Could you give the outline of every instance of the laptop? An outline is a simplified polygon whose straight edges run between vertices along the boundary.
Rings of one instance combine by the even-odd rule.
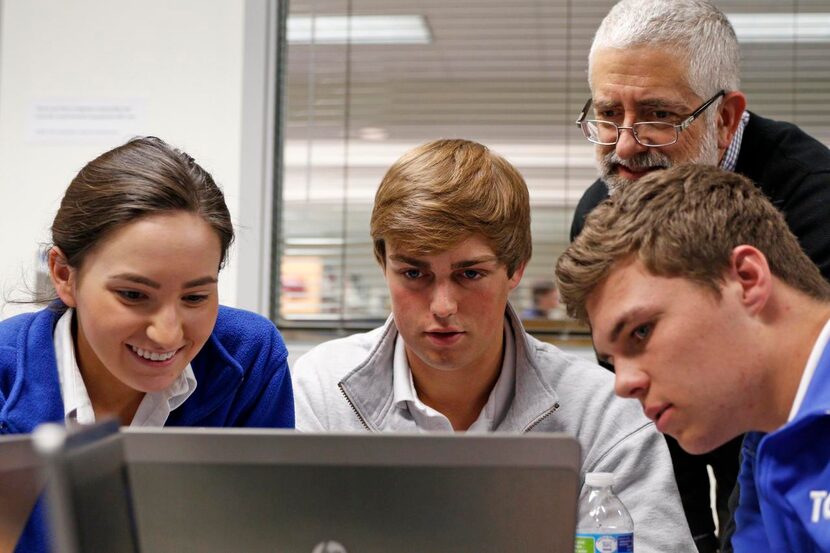
[[[566,435],[327,434],[303,434],[289,431],[240,429],[122,430],[141,551],[214,553],[234,551],[253,553],[414,553],[536,551],[573,553],[580,451],[576,440]]]
[[[66,553],[112,551],[227,553],[392,553],[542,551],[572,553],[578,488],[579,447],[575,439],[562,435],[482,435],[309,434],[263,429],[122,429],[118,435],[101,434],[71,441],[49,463],[64,485],[51,488],[50,505],[64,515],[55,517],[57,542]],[[113,495],[119,487],[123,502]]]
[[[43,489],[45,480],[42,469],[42,462],[33,449],[31,437],[27,435],[0,436],[0,553],[8,553],[14,550],[35,504]]]

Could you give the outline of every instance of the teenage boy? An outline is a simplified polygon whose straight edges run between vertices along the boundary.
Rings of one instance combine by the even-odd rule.
[[[697,454],[709,451],[742,433],[750,431],[743,445],[739,502],[732,545],[735,552],[830,551],[830,385],[830,286],[804,252],[781,214],[746,177],[712,167],[680,166],[629,183],[589,214],[582,232],[558,262],[556,270],[561,296],[571,315],[590,324],[598,357],[615,367],[617,394],[638,399],[659,430],[674,436],[685,450]]]
[[[650,172],[683,163],[713,165],[748,176],[780,210],[809,256],[830,281],[830,220],[818,206],[830,203],[830,149],[792,123],[771,120],[746,109],[747,98],[740,88],[741,47],[726,14],[710,0],[621,0],[611,8],[597,30],[590,48],[588,82],[592,95],[577,119],[587,140],[594,143],[599,178],[585,191],[575,210],[571,232],[572,239],[579,233],[586,215],[609,195]],[[710,501],[709,465],[717,485],[716,501],[723,551],[728,551],[728,499],[737,477],[741,438],[737,438],[702,456],[687,455],[672,439],[668,442],[684,507],[700,553],[716,553],[718,546]]]
[[[480,144],[463,140],[438,140],[409,151],[388,170],[377,192],[370,223],[375,255],[385,276],[391,299],[392,314],[382,328],[322,344],[297,360],[293,373],[298,429],[308,431],[380,431],[565,432],[575,436],[582,446],[582,473],[597,471],[615,472],[615,490],[633,514],[637,552],[696,551],[679,500],[666,443],[633,402],[614,397],[612,375],[597,365],[565,353],[528,335],[508,301],[509,292],[518,285],[531,254],[529,193],[522,177],[509,163]]]

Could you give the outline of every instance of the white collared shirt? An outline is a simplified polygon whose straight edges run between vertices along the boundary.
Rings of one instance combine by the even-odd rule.
[[[788,422],[791,422],[797,414],[812,380],[814,373],[827,345],[830,340],[830,319],[825,324],[819,336],[814,345],[802,375],[800,383],[788,417]]]
[[[62,315],[57,324],[53,336],[61,393],[64,405],[65,420],[85,424],[95,423],[95,414],[77,362],[71,328],[74,309],[70,308]],[[160,427],[164,425],[170,413],[183,404],[196,389],[196,378],[189,363],[181,375],[166,389],[145,394],[131,422],[130,427]]]
[[[409,410],[419,431],[424,432],[438,431],[453,432],[452,424],[445,415],[426,405],[418,398],[409,364],[406,357],[405,345],[402,336],[398,334],[395,345],[393,360],[393,401],[396,408]],[[486,403],[475,422],[468,428],[467,432],[488,432],[493,430],[503,419],[512,401],[515,381],[515,347],[513,335],[508,323],[505,319],[503,363],[499,377]]]

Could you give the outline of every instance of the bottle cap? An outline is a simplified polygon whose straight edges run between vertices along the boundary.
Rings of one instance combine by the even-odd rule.
[[[586,474],[585,482],[588,486],[597,487],[605,487],[613,485],[614,476],[613,473],[607,472],[592,472]]]

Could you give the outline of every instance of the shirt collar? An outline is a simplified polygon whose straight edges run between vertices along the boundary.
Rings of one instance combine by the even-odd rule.
[[[405,344],[400,333],[396,337],[393,356],[393,400],[394,404],[402,408],[406,406],[407,402],[419,402],[415,391],[414,384],[406,356],[405,348]]]
[[[56,324],[54,332],[54,343],[61,393],[63,399],[65,420],[77,422],[81,424],[90,424],[95,422],[94,412],[77,363],[71,329],[74,310],[70,308],[65,311]]]
[[[69,308],[59,319],[54,330],[54,343],[61,393],[63,399],[65,420],[85,424],[95,423],[94,411],[77,362],[72,334],[72,320],[74,316],[74,309]],[[138,408],[130,426],[135,427],[160,427],[164,425],[170,413],[183,404],[196,388],[196,378],[189,363],[181,375],[166,389],[145,394]]]
[[[398,409],[408,410],[414,419],[419,430],[428,431],[452,431],[452,426],[446,416],[425,404],[418,398],[409,364],[406,355],[405,342],[399,333],[395,342],[393,357],[393,403]],[[504,331],[504,349],[503,362],[499,377],[489,397],[478,418],[467,430],[486,432],[494,429],[504,417],[513,397],[515,385],[515,344],[513,334],[510,330],[509,324],[505,318]]]
[[[170,413],[182,405],[196,389],[197,382],[190,363],[176,380],[166,389],[154,392],[146,393],[131,423],[131,427],[163,427]]]
[[[730,144],[725,151],[720,166],[721,168],[728,171],[735,171],[736,166],[744,131],[750,117],[749,111],[744,111],[735,134]]]

